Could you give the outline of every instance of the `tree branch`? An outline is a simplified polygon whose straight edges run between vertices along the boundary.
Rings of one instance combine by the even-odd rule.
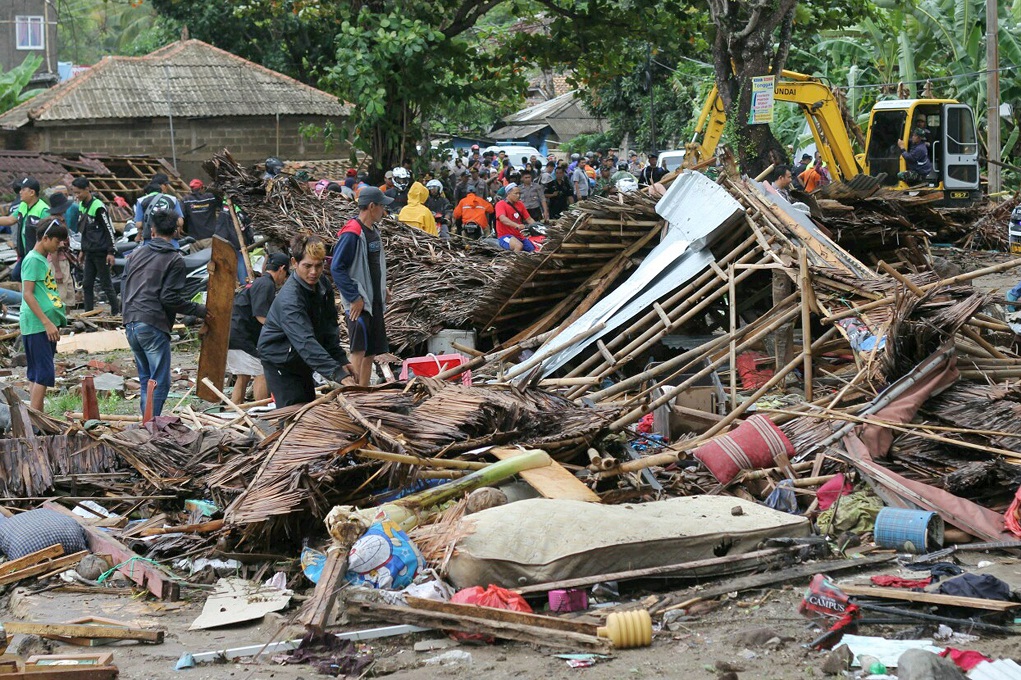
[[[480,18],[503,0],[464,0],[453,17],[450,24],[441,30],[446,38],[451,39],[474,27]]]
[[[792,6],[785,15],[781,23],[778,44],[778,48],[772,62],[772,72],[778,77],[784,68],[790,51],[795,10]]]

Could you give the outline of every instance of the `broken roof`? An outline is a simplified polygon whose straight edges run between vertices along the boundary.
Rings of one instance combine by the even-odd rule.
[[[0,116],[0,129],[14,130],[35,121],[46,122],[136,118],[253,116],[277,114],[339,116],[347,115],[349,108],[332,95],[198,40],[188,40],[175,43],[142,57],[105,57],[90,70],[44,92]]]
[[[601,131],[600,119],[589,113],[583,106],[574,89],[566,93],[544,102],[527,108],[505,117],[495,125],[489,134],[496,139],[521,139],[548,126],[561,141],[583,134]]]

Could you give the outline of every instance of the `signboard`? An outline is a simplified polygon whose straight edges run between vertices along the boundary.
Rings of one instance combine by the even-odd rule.
[[[774,111],[774,86],[775,76],[752,77],[752,97],[749,124],[768,124],[773,121]]]

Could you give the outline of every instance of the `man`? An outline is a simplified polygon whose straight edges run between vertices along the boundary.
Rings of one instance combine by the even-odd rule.
[[[36,225],[37,235],[33,247],[22,260],[21,274],[23,299],[19,315],[19,327],[26,354],[27,378],[30,384],[30,404],[33,409],[43,411],[46,389],[55,385],[54,355],[60,335],[58,327],[66,323],[65,307],[58,293],[57,285],[47,257],[57,251],[68,237],[67,228],[55,218],[45,218]]]
[[[573,187],[567,176],[565,167],[561,164],[555,168],[553,181],[546,186],[545,193],[547,199],[550,218],[556,221],[575,201],[575,195]]]
[[[314,371],[331,382],[355,385],[347,355],[340,346],[337,312],[332,286],[322,277],[326,255],[325,246],[320,238],[300,233],[291,241],[290,250],[292,272],[277,294],[271,306],[257,344],[268,388],[278,408],[310,402],[315,399]],[[382,194],[376,187],[365,187],[359,196]]]
[[[374,356],[387,352],[389,348],[384,321],[385,307],[388,300],[386,259],[379,233],[375,226],[385,216],[389,198],[380,192],[367,189],[358,198],[359,215],[347,223],[341,232],[333,254],[331,272],[335,283],[340,292],[347,323],[351,362],[360,385],[369,386]]]
[[[110,304],[111,314],[116,315],[120,313],[117,293],[112,281],[111,272],[115,259],[115,234],[113,224],[106,206],[92,194],[89,179],[79,176],[72,181],[72,190],[79,205],[78,229],[81,236],[81,246],[84,270],[82,284],[84,295],[84,308],[86,312],[93,310],[95,305],[95,283],[97,276]]]
[[[424,205],[429,196],[429,192],[424,185],[416,181],[411,186],[407,195],[407,204],[400,211],[397,216],[398,220],[412,226],[416,227],[433,236],[439,236],[439,230],[432,212]]]
[[[36,240],[36,228],[41,221],[49,216],[49,205],[40,199],[41,186],[34,177],[26,177],[21,181],[19,192],[20,203],[11,215],[0,217],[0,226],[15,226],[15,244],[18,260],[11,274],[11,280],[20,281],[21,263],[25,256],[34,248]]]
[[[444,195],[444,187],[442,182],[437,179],[431,179],[425,184],[429,192],[429,196],[425,202],[425,206],[433,215],[438,220],[439,234],[443,239],[450,239],[449,228],[452,217],[452,208],[451,204]]]
[[[468,183],[467,188],[467,195],[455,207],[453,214],[458,233],[466,238],[477,239],[481,238],[488,229],[490,218],[494,213],[494,207],[490,202],[477,195],[475,185]]]
[[[615,183],[612,179],[612,167],[603,163],[600,169],[600,173],[594,189],[594,196],[607,197],[616,193]]]
[[[524,205],[527,211],[532,215],[541,216],[543,221],[549,221],[549,211],[544,189],[540,184],[534,181],[532,172],[526,171],[521,174],[521,182],[520,189],[521,201]]]
[[[71,255],[69,249],[63,247],[48,255],[48,260],[58,287],[58,293],[67,306],[73,307],[77,304],[75,283],[71,270]],[[56,185],[48,198],[50,216],[56,219],[67,228],[67,213],[74,202],[67,198],[65,185]]]
[[[149,407],[154,417],[160,415],[170,389],[171,375],[170,333],[178,313],[205,318],[206,307],[185,298],[184,293],[186,272],[183,258],[172,242],[179,227],[179,218],[176,212],[160,209],[152,214],[152,238],[132,252],[126,263],[122,287],[123,297],[123,319],[129,344],[133,352],[141,388],[140,410],[144,415]],[[150,406],[148,402],[147,384],[150,379],[157,381]]]
[[[412,183],[412,174],[406,167],[399,166],[392,169],[392,179],[393,187],[383,192],[386,196],[393,199],[389,211],[396,214],[408,204],[410,187]]]
[[[806,193],[811,193],[820,188],[826,184],[825,178],[822,174],[823,163],[821,159],[816,161],[797,177]]]
[[[477,167],[472,167],[470,173],[468,184],[475,186],[475,194],[484,199],[488,200],[490,195],[487,187],[488,183],[486,178],[482,177],[480,169]]]
[[[204,183],[200,179],[194,178],[189,183],[191,192],[184,197],[181,202],[185,233],[196,241],[192,251],[196,251],[209,247],[215,232],[217,219],[220,212],[221,201],[211,193],[205,191]]]
[[[589,176],[587,170],[587,158],[581,157],[578,162],[578,164],[571,176],[571,180],[575,195],[578,201],[586,199],[590,194]]]
[[[248,266],[245,259],[238,233],[238,226],[240,226],[241,234],[246,248],[254,244],[254,237],[251,231],[250,220],[246,214],[236,204],[234,207],[237,225],[231,215],[229,206],[224,204],[217,217],[214,235],[219,236],[229,242],[235,252],[237,261],[237,277],[240,285],[245,285],[248,281]]]
[[[545,165],[540,174],[538,183],[544,187],[544,190],[554,179],[556,165],[556,161],[550,160]]]
[[[457,174],[455,183],[452,194],[455,206],[468,194],[467,189],[469,182],[469,174],[468,170],[461,170]]]
[[[384,193],[394,188],[393,177],[393,171],[391,170],[385,173],[384,177],[384,181],[383,186],[379,187]]]
[[[628,171],[637,177],[641,173],[642,167],[637,152],[632,150],[629,153]]]
[[[357,170],[353,168],[350,168],[346,171],[344,183],[343,181],[343,185],[353,191],[353,190],[357,183]]]
[[[812,156],[807,153],[803,153],[797,165],[793,168],[792,173],[794,180],[794,187],[800,190],[803,190],[803,186],[798,178],[799,178],[801,174],[805,172],[812,160]]]
[[[772,179],[770,183],[773,189],[786,200],[790,203],[792,200],[789,192],[793,181],[793,177],[790,168],[785,165],[779,165],[774,170],[772,174]]]
[[[648,154],[648,164],[643,168],[639,174],[639,181],[642,186],[651,186],[659,182],[666,175],[666,170],[658,165],[658,153],[651,150]]]
[[[180,229],[184,223],[182,210],[179,201],[172,193],[169,177],[163,173],[156,173],[143,192],[143,196],[136,201],[133,223],[139,229],[135,240],[141,242],[148,241],[151,237],[151,215],[157,211],[172,211],[177,217],[177,225]]]
[[[249,380],[253,377],[253,394],[256,401],[267,398],[269,393],[257,348],[259,337],[277,291],[289,277],[289,256],[283,253],[272,253],[266,261],[265,274],[259,277],[251,284],[241,288],[235,296],[231,322],[230,337],[227,355],[227,370],[237,377],[233,397],[238,404],[244,402]]]
[[[929,155],[929,149],[925,139],[925,130],[917,128],[912,131],[909,139],[910,147],[906,148],[903,140],[898,138],[897,143],[902,155],[906,162],[907,169],[897,174],[899,179],[909,184],[918,184],[926,182],[927,176],[934,170]]]
[[[509,184],[506,188],[506,198],[498,202],[496,208],[496,233],[500,247],[515,252],[526,252],[531,253],[536,251],[535,244],[521,232],[521,227],[535,223],[520,199],[520,188],[514,184]]]

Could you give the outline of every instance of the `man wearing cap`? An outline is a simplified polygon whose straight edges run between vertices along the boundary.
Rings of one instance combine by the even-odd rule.
[[[639,175],[639,181],[642,186],[650,186],[660,181],[666,173],[665,169],[660,167],[658,163],[658,154],[654,151],[648,152],[648,163]]]
[[[637,152],[633,150],[629,152],[628,171],[637,177],[640,173],[642,169],[642,165],[638,156]]]
[[[393,180],[394,176],[392,170],[388,170],[384,175],[384,181],[383,185],[379,187],[381,191],[386,192],[390,190],[395,188]]]
[[[923,128],[915,128],[910,135],[910,147],[906,148],[903,139],[898,139],[897,143],[907,167],[906,171],[898,173],[898,178],[909,184],[918,184],[926,181],[926,177],[932,172],[933,168],[929,155],[928,145],[925,140],[926,132]]]
[[[18,260],[11,274],[11,280],[20,281],[21,264],[24,257],[34,248],[36,240],[36,228],[40,221],[49,216],[49,205],[40,198],[41,187],[38,181],[32,177],[27,177],[22,180],[19,195],[21,201],[11,216],[0,217],[0,226],[12,226],[17,225],[15,231],[15,242]]]
[[[81,238],[84,271],[82,284],[84,295],[84,310],[88,312],[94,309],[95,301],[94,287],[97,276],[110,304],[111,314],[116,315],[120,313],[118,297],[111,278],[111,271],[115,257],[115,234],[113,224],[106,206],[92,194],[89,180],[84,177],[76,177],[72,183],[72,191],[79,204],[78,228]]]
[[[196,241],[192,249],[196,251],[209,247],[215,231],[217,219],[220,211],[221,201],[213,194],[205,191],[203,180],[196,178],[189,182],[190,192],[181,201],[181,208],[183,216],[185,233]]]
[[[800,175],[806,171],[812,161],[812,156],[807,153],[803,153],[798,163],[792,168],[793,184],[793,188],[800,190],[804,189],[803,185],[799,179]]]
[[[348,188],[353,190],[357,183],[357,170],[353,168],[349,168],[346,172],[344,181],[343,185]]]
[[[272,253],[266,261],[265,273],[249,285],[242,287],[235,295],[227,357],[227,370],[237,377],[233,397],[238,404],[244,402],[249,380],[253,377],[253,394],[256,401],[270,397],[257,347],[260,334],[278,289],[285,283],[289,275],[289,256],[283,253]]]
[[[496,230],[499,247],[516,252],[536,252],[535,244],[527,237],[522,234],[521,227],[535,223],[520,199],[520,189],[516,184],[512,183],[505,186],[506,198],[498,202],[496,208]]]
[[[347,323],[350,361],[360,385],[368,386],[371,375],[374,357],[389,350],[384,320],[385,310],[388,296],[386,259],[379,233],[375,226],[384,216],[393,199],[374,188],[365,188],[358,196],[359,215],[348,222],[341,231],[333,253],[331,271],[335,284],[340,292]]]
[[[151,214],[158,210],[171,210],[177,217],[177,225],[180,230],[184,223],[182,210],[178,199],[172,193],[169,177],[163,173],[156,173],[143,191],[143,196],[136,201],[132,223],[138,227],[137,242],[148,241],[151,237]]]

